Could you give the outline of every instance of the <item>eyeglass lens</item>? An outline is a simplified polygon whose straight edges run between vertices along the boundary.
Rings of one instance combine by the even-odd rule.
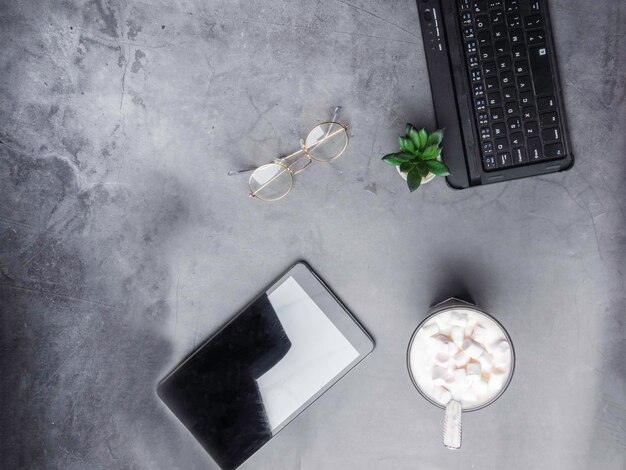
[[[288,193],[292,186],[293,182],[293,175],[282,165],[274,163],[269,163],[258,168],[251,174],[249,181],[249,186],[252,195],[266,201],[273,201],[279,199]]]
[[[322,162],[328,162],[340,156],[346,148],[348,141],[348,135],[344,128],[340,125],[333,122],[321,124],[312,129],[306,137],[305,144],[311,157],[316,160]]]

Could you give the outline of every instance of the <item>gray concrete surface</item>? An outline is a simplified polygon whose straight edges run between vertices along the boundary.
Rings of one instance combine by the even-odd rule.
[[[293,261],[307,259],[376,338],[377,350],[245,465],[244,469],[624,469],[626,464],[626,214],[624,2],[553,1],[551,7],[577,165],[569,172],[454,193],[440,179],[409,195],[395,171],[379,162],[380,156],[395,149],[396,137],[406,121],[433,127],[434,117],[414,0],[373,1],[81,0],[28,2],[0,1],[0,213],[1,411],[0,458],[2,468],[97,469],[216,469],[207,455],[156,397],[155,383]],[[412,332],[432,302],[465,291],[509,328],[519,358],[511,389],[492,407],[465,416],[463,450],[451,453],[441,446],[442,413],[414,391],[405,369],[405,348]],[[226,176],[227,170],[261,162],[288,150],[336,104],[343,104],[352,139],[347,153],[331,165],[316,165],[298,178],[294,192],[277,204],[247,199],[245,179]]]

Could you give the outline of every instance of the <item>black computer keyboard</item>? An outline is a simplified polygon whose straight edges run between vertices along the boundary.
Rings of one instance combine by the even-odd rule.
[[[540,1],[530,1],[530,8],[521,9],[519,3],[526,0],[458,0],[458,12],[473,100],[476,123],[481,149],[483,169],[488,171],[525,165],[547,160],[566,157],[555,90],[548,53]]]

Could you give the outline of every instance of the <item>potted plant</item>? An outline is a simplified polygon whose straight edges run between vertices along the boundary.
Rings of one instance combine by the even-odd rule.
[[[429,182],[436,176],[446,176],[450,174],[449,168],[440,160],[442,146],[443,130],[437,130],[429,134],[424,128],[418,131],[412,124],[407,123],[404,136],[399,137],[400,152],[385,155],[382,159],[385,163],[396,167],[401,176],[406,180],[409,189],[412,193],[422,184]]]

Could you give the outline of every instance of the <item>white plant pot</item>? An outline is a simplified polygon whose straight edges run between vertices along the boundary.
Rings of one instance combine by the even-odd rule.
[[[429,173],[427,176],[423,177],[421,183],[422,185],[427,183],[434,179],[436,175],[432,174],[434,173]],[[401,172],[399,166],[396,166],[396,168],[401,177],[406,181],[407,179],[407,173]]]

